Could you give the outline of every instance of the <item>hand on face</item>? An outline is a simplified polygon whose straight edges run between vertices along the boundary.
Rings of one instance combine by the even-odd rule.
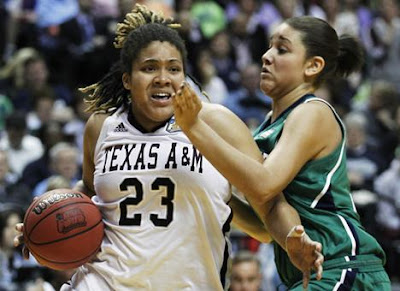
[[[303,288],[307,289],[310,278],[310,274],[311,270],[316,270],[316,279],[319,280],[322,278],[323,267],[322,266],[324,260],[324,256],[322,254],[322,246],[321,244],[310,239],[310,238],[305,232],[303,226],[300,225],[295,227],[291,230],[287,236],[286,241],[286,247],[288,255],[291,261],[297,268],[303,272]]]
[[[192,88],[185,82],[183,82],[179,89],[173,97],[173,103],[175,115],[176,122],[181,128],[184,132],[188,132],[196,122],[198,119],[198,115],[202,107],[201,101]]]

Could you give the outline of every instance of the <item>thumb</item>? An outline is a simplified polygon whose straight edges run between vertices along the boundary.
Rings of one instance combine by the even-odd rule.
[[[289,232],[288,237],[303,237],[301,236],[305,235],[304,227],[301,225],[296,225],[298,226],[293,227],[291,231]]]

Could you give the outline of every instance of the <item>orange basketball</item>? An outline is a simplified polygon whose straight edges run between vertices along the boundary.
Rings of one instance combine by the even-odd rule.
[[[85,263],[95,255],[99,249],[104,235],[104,227],[101,214],[99,210],[93,203],[89,197],[78,191],[70,189],[54,189],[43,194],[31,204],[26,213],[24,219],[24,225],[23,234],[26,246],[39,263],[52,269],[61,270],[75,268]]]

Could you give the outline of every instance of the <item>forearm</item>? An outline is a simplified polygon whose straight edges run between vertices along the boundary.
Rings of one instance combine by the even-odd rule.
[[[269,243],[272,239],[262,221],[257,215],[249,204],[242,199],[233,194],[231,200],[229,204],[233,211],[233,224],[242,231],[261,242],[265,243]]]
[[[295,209],[291,205],[287,203],[282,194],[268,204],[265,216],[263,217],[263,221],[268,231],[273,239],[286,251],[286,239],[288,234],[292,229],[294,227],[301,224],[300,217]]]
[[[239,191],[243,193],[253,206],[258,205],[262,208],[263,205],[281,191],[273,188],[269,187],[272,183],[267,183],[274,180],[274,175],[258,161],[249,157],[228,143],[209,126],[203,121],[200,118],[190,130],[185,131],[186,134],[199,151],[211,162],[216,169],[236,187]]]

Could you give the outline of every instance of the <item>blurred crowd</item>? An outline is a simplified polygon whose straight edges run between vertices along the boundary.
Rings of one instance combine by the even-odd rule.
[[[223,104],[232,110],[252,129],[257,127],[271,108],[270,98],[262,93],[259,88],[261,57],[268,48],[270,34],[283,19],[303,15],[312,15],[326,20],[341,34],[356,35],[364,46],[365,62],[362,72],[324,84],[315,94],[329,101],[340,115],[347,128],[348,173],[354,200],[365,228],[376,237],[385,249],[387,256],[386,268],[393,282],[400,280],[400,270],[396,265],[400,260],[400,32],[400,0],[287,0],[283,1],[251,0],[152,0],[144,1],[122,0],[0,0],[0,290],[55,290],[70,272],[55,272],[38,266],[34,259],[23,261],[19,250],[11,246],[15,223],[22,220],[24,212],[34,197],[54,188],[71,188],[80,177],[84,125],[89,116],[85,110],[84,95],[76,89],[97,82],[118,58],[118,50],[113,48],[114,32],[117,24],[137,1],[176,19],[182,25],[177,29],[185,40],[189,52],[188,73],[200,83],[209,96],[211,102]],[[274,267],[272,246],[261,244],[236,230],[232,230],[232,248],[235,258],[232,270],[232,290],[276,290],[281,284]],[[249,284],[234,270],[242,270],[240,266],[246,266],[253,270],[253,284]],[[240,289],[240,281],[250,288]]]

